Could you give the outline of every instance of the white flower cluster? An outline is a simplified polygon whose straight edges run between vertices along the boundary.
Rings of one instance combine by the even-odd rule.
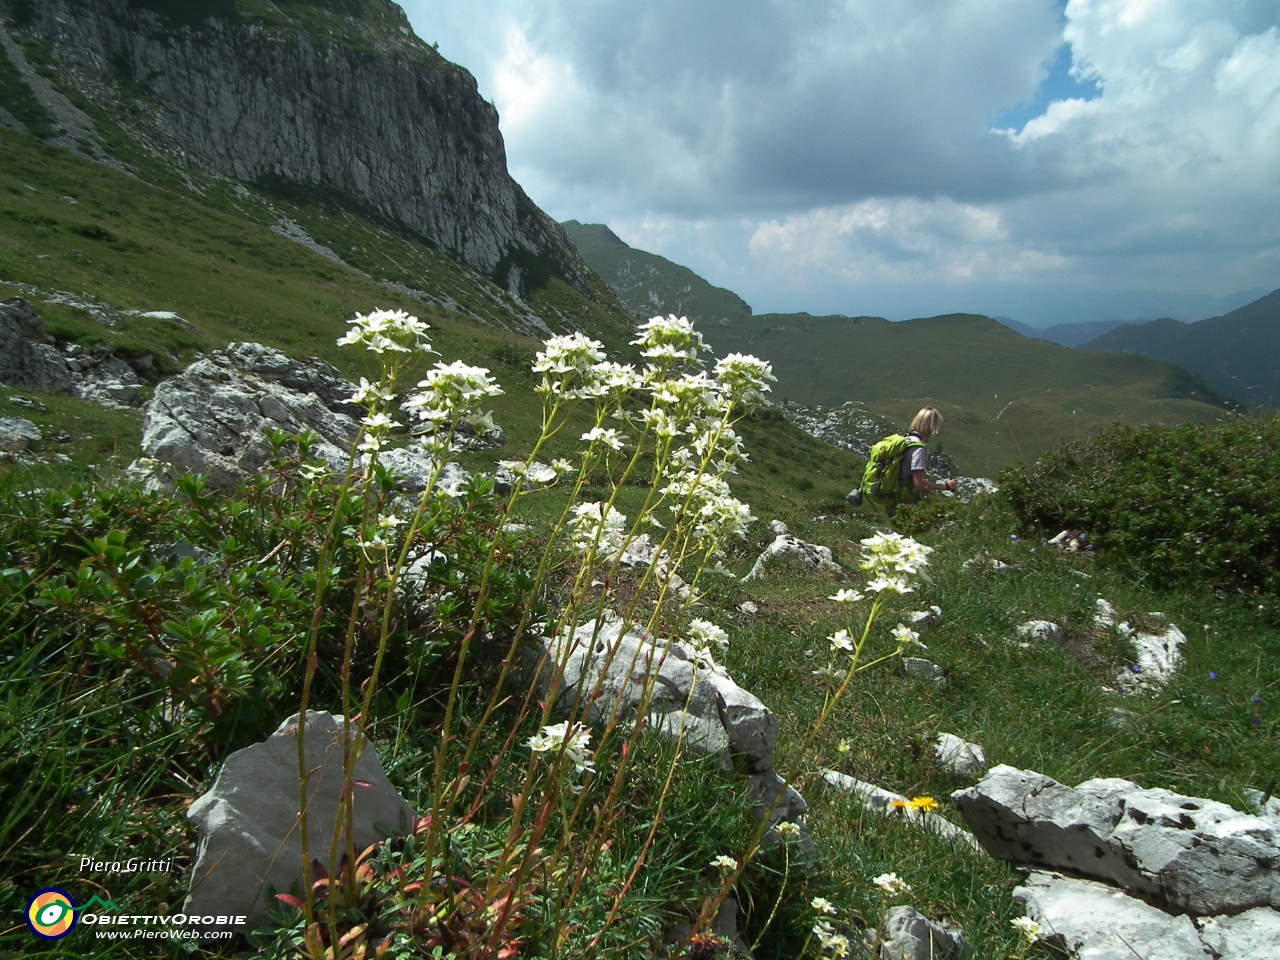
[[[576,723],[571,726],[567,720],[559,723],[544,726],[539,732],[526,741],[526,745],[535,753],[545,753],[558,750],[562,748],[578,774],[593,770],[594,766],[588,748],[591,738],[591,732],[588,727]]]
[[[581,391],[583,383],[593,366],[606,358],[601,343],[591,339],[579,332],[570,335],[554,336],[544,341],[544,350],[537,354],[532,370],[543,375],[542,381],[535,389],[540,395],[569,398],[580,398],[587,395]]]
[[[399,353],[434,353],[425,335],[430,326],[403,311],[376,310],[366,315],[357,314],[348,332],[336,341],[338,345],[362,345],[374,354]]]
[[[884,873],[873,879],[872,883],[888,895],[896,895],[905,894],[911,892],[911,887],[895,873]]]
[[[501,395],[503,391],[490,376],[487,368],[468,365],[459,360],[449,365],[438,362],[418,384],[419,390],[407,398],[403,406],[420,421],[429,425],[431,432],[423,444],[432,449],[440,446],[451,425],[463,420],[472,424],[479,432],[494,429],[492,414],[480,412],[478,404],[486,398]]]
[[[904,649],[914,646],[924,649],[928,649],[926,645],[921,641],[919,633],[903,624],[899,623],[891,632],[894,637],[898,642],[900,649]]]
[[[812,928],[813,935],[817,938],[820,948],[837,958],[845,958],[849,956],[851,947],[850,942],[845,935],[837,933],[832,925],[826,921],[818,921]]]
[[[707,647],[714,643],[722,649],[727,649],[730,643],[728,634],[724,629],[713,623],[702,619],[693,619],[690,623],[688,631],[689,638]]]
[[[861,540],[865,554],[859,566],[871,576],[866,588],[871,593],[887,592],[905,594],[913,591],[912,581],[928,563],[928,555],[934,549],[899,534],[891,532],[877,534],[873,537]]]
[[[575,504],[569,523],[572,529],[572,540],[575,546],[585,554],[601,558],[609,558],[615,556],[623,550],[627,531],[627,518],[613,507],[601,502]]]
[[[732,353],[717,362],[715,372],[721,390],[730,402],[749,408],[769,403],[765,394],[771,391],[769,383],[775,381],[770,363],[749,355]]]
[[[1044,938],[1043,931],[1039,923],[1028,917],[1020,917],[1010,921],[1011,925],[1018,931],[1028,944],[1034,943]]]
[[[668,366],[674,361],[697,362],[699,353],[708,351],[701,335],[693,329],[693,325],[687,318],[670,315],[666,317],[656,316],[638,327],[639,335],[631,344],[642,347],[641,353],[645,358],[657,361],[660,366]]]

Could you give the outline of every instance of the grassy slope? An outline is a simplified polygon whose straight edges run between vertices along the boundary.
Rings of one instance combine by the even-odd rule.
[[[627,306],[638,314],[646,317],[656,313],[674,313],[687,316],[703,325],[724,320],[737,321],[751,316],[751,307],[731,291],[713,286],[689,269],[654,254],[631,248],[602,224],[582,224],[577,221],[568,221],[562,225],[574,240],[583,259],[608,282]]]
[[[966,473],[991,475],[1014,461],[1033,458],[1061,441],[1085,435],[1114,421],[1162,423],[1215,420],[1225,415],[1219,396],[1192,375],[1146,358],[1067,349],[1045,341],[1028,339],[983,316],[955,315],[893,323],[877,318],[814,317],[803,315],[761,315],[742,322],[713,328],[717,350],[747,350],[772,360],[779,379],[777,394],[804,403],[834,405],[851,398],[863,401],[871,411],[905,425],[918,407],[927,402],[939,406],[947,421],[940,440]]]
[[[1209,384],[1249,405],[1275,406],[1280,404],[1280,369],[1274,361],[1280,349],[1280,289],[1225,315],[1189,324],[1167,319],[1118,327],[1084,344],[1084,349],[1117,351],[1151,357],[1184,367],[1202,376]]]
[[[1134,357],[1116,358],[1093,352],[1072,352],[1047,341],[1027,339],[984,317],[957,315],[892,324],[879,318],[814,317],[804,314],[751,316],[750,308],[731,292],[714,287],[688,269],[658,256],[629,248],[603,226],[571,223],[566,224],[582,255],[633,311],[676,310],[700,321],[719,354],[743,350],[773,361],[778,380],[776,394],[804,404],[836,406],[850,399],[864,401],[872,412],[905,425],[923,402],[939,406],[948,422],[940,441],[967,474],[990,475],[1018,460],[1033,458],[1061,441],[1086,435],[1115,421],[1165,423],[1214,420],[1223,416],[1221,395],[1184,372]],[[908,353],[913,364],[910,376],[901,373]]]

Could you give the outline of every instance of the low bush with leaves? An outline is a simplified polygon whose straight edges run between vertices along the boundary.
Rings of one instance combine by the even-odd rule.
[[[1021,521],[1055,534],[1065,528],[1085,531],[1087,540],[1100,551],[1138,566],[1158,585],[1190,582],[1217,588],[1275,595],[1280,589],[1277,550],[1280,546],[1280,416],[1272,415],[1234,419],[1218,426],[1116,427],[1090,438],[1065,444],[1034,463],[1010,468],[1000,480]]]

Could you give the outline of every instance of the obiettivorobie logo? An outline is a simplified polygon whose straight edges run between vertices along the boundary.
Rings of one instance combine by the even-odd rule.
[[[234,933],[226,926],[245,925],[246,916],[201,915],[124,915],[114,902],[95,896],[79,907],[67,892],[56,888],[45,888],[33,895],[27,905],[26,922],[36,936],[49,941],[61,940],[81,923],[106,929],[99,929],[96,937],[111,939],[229,939]]]
[[[96,906],[104,910],[119,910],[112,901],[104,901],[95,896],[82,907],[77,907],[68,893],[56,888],[45,888],[33,895],[27,904],[26,919],[29,927],[35,935],[47,940],[58,940],[70,933],[76,926],[78,912]]]

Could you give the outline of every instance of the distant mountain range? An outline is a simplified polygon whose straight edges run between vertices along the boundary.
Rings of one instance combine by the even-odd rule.
[[[1068,347],[1076,347],[1095,339],[1122,325],[1142,322],[1122,320],[1058,324],[1043,328],[1036,327],[1005,317],[993,317],[994,320],[1027,337],[1046,340]]]
[[[1249,406],[1280,407],[1280,289],[1222,316],[1188,324],[1170,319],[1118,326],[1083,344],[1081,349],[1111,351],[1143,355],[1182,367],[1199,375],[1213,387]]]
[[[1116,421],[1164,423],[1217,420],[1235,404],[1192,373],[1143,356],[1073,350],[1037,337],[1024,336],[984,316],[953,315],[893,323],[876,317],[812,316],[806,313],[754,315],[744,300],[665,258],[629,247],[607,227],[570,222],[563,225],[582,257],[638,316],[675,312],[696,320],[718,356],[734,351],[750,352],[772,361],[778,380],[774,395],[808,407],[837,407],[853,399],[869,414],[904,426],[923,403],[937,404],[948,421],[938,440],[967,473],[989,475],[1015,461],[1033,458],[1064,440],[1086,435]]]

